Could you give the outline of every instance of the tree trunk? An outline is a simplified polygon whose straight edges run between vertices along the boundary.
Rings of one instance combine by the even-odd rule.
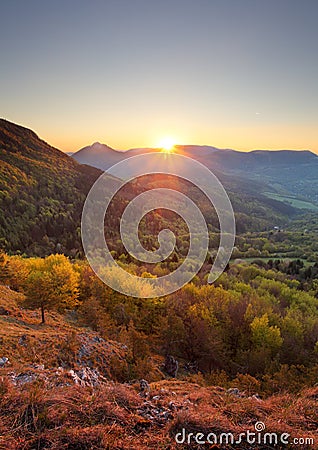
[[[41,312],[42,322],[40,323],[44,324],[45,322],[44,306],[42,303],[41,308]]]

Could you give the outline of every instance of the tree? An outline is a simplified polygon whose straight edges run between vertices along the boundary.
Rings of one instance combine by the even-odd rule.
[[[252,342],[256,348],[267,348],[274,354],[279,350],[283,343],[280,330],[277,326],[269,326],[269,319],[267,314],[265,314],[261,317],[255,317],[251,324],[252,336]]]
[[[45,309],[57,309],[61,311],[73,307],[77,304],[78,292],[78,282],[79,276],[68,259],[63,255],[51,255],[41,260],[37,259],[36,262],[30,261],[31,268],[30,273],[26,280],[24,290],[26,297],[23,303],[25,307],[34,308],[41,308],[41,313],[42,323],[45,323]]]
[[[10,257],[2,252],[0,255],[0,282],[9,285],[11,289],[18,291],[21,290],[29,274],[29,269],[26,263],[25,259],[19,256],[14,256]]]

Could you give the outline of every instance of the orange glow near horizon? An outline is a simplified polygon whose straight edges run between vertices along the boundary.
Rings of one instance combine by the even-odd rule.
[[[105,133],[105,125],[95,122],[89,125],[79,122],[73,127],[66,128],[64,124],[55,123],[53,133],[47,121],[26,121],[7,117],[7,119],[31,129],[37,133],[39,137],[43,139],[51,145],[65,152],[74,152],[97,141],[106,144],[116,150],[127,150],[132,148],[151,147],[163,148],[169,151],[175,145],[207,145],[219,148],[228,148],[245,152],[259,149],[266,150],[280,150],[284,149],[297,150],[310,150],[318,154],[318,129],[305,125],[294,126],[292,130],[288,125],[262,126],[225,126],[217,125],[208,127],[201,124],[191,127],[181,124],[172,126],[168,124],[157,127],[152,126],[151,120],[143,129],[133,126],[128,121],[124,128],[128,131],[123,135],[122,131],[123,127],[118,128],[114,127]],[[164,135],[164,128],[171,128],[171,134]]]

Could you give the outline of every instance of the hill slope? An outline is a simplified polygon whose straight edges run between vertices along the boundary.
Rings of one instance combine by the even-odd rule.
[[[50,313],[48,323],[44,326],[39,324],[39,319],[31,312],[19,308],[20,295],[0,284],[0,302],[3,307],[0,317],[0,357],[8,357],[9,361],[0,366],[0,446],[10,450],[59,449],[133,450],[186,448],[175,441],[178,432],[179,443],[182,439],[183,428],[186,433],[215,433],[218,440],[221,433],[233,433],[235,441],[240,433],[255,432],[255,424],[260,421],[266,425],[266,432],[277,433],[279,439],[282,433],[289,433],[291,446],[294,438],[310,439],[299,448],[311,450],[317,440],[317,408],[318,388],[307,388],[295,395],[285,393],[262,398],[255,394],[255,386],[246,384],[243,392],[236,388],[228,389],[218,386],[200,386],[200,375],[196,379],[161,379],[150,384],[146,392],[140,392],[139,379],[134,383],[118,383],[112,379],[112,362],[116,359],[126,361],[125,346],[114,341],[105,341],[96,332],[81,328],[57,313]],[[272,443],[268,442],[260,447],[252,446],[243,439],[238,448],[244,450],[253,448],[272,449]],[[190,448],[198,448],[192,438]],[[223,444],[214,448],[233,448]],[[288,448],[279,444],[274,448]]]
[[[78,164],[75,160],[40,139],[33,131],[1,119],[0,124],[0,246],[7,251],[25,251],[30,254],[40,254],[53,252],[60,249],[66,252],[77,252],[81,246],[77,230],[79,225],[82,206],[86,195],[90,187],[101,172],[95,168]]]
[[[218,169],[230,174],[247,177],[252,180],[261,180],[268,185],[270,192],[274,188],[278,193],[290,195],[299,198],[304,198],[318,205],[318,191],[317,187],[318,177],[318,156],[309,151],[292,151],[288,150],[276,151],[263,151],[259,150],[245,153],[233,151],[219,151],[210,156],[206,162],[208,166],[217,167]]]

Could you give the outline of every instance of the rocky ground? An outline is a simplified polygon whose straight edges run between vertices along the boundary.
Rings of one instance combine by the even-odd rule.
[[[112,361],[125,361],[126,349],[123,344],[102,339],[98,334],[86,329],[77,327],[75,323],[56,314],[48,314],[48,323],[44,326],[39,325],[38,313],[19,309],[17,302],[19,295],[4,286],[0,287],[0,449],[37,450],[43,449],[62,450],[109,449],[126,450],[192,448],[249,449],[262,449],[285,448],[313,449],[318,448],[318,387],[302,391],[296,395],[282,394],[266,398],[234,387],[227,389],[218,386],[204,387],[194,382],[170,377],[151,383],[143,379],[128,383],[117,383],[112,377]],[[203,433],[205,437],[211,433],[220,439],[221,433],[232,433],[236,440],[241,433],[252,432],[264,425],[264,432],[290,435],[290,444],[249,443],[244,440],[239,443],[198,444],[192,437],[197,433]],[[304,440],[300,445],[291,442],[295,438]]]

